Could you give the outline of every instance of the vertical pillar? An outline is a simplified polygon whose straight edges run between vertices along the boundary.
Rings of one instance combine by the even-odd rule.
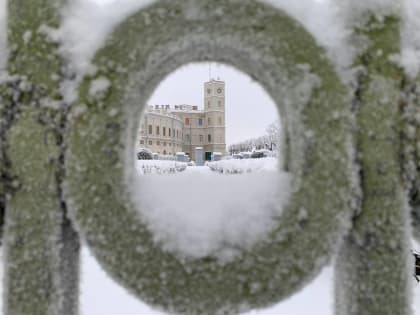
[[[401,151],[401,122],[400,93],[402,81],[402,71],[391,61],[393,56],[399,53],[400,42],[399,37],[400,30],[398,18],[389,16],[380,21],[372,17],[366,24],[355,31],[359,35],[368,40],[368,48],[357,57],[357,65],[362,67],[358,89],[355,94],[355,104],[357,108],[357,119],[359,127],[358,141],[361,169],[360,174],[363,196],[360,213],[355,216],[353,229],[344,241],[338,255],[336,263],[336,298],[335,307],[337,315],[412,314],[410,304],[412,268],[410,259],[409,242],[410,232],[407,203],[402,181]]]
[[[8,70],[15,82],[8,87],[10,98],[10,111],[14,113],[14,120],[7,130],[5,148],[10,163],[8,170],[11,175],[10,189],[6,203],[5,252],[5,283],[4,304],[5,314],[36,315],[55,314],[70,315],[77,314],[79,245],[77,236],[66,216],[66,208],[61,196],[61,184],[64,174],[63,161],[64,161],[62,132],[65,124],[64,104],[60,91],[62,61],[58,53],[58,46],[54,39],[54,30],[59,24],[63,1],[51,0],[9,0],[8,5],[8,41],[9,51]]]

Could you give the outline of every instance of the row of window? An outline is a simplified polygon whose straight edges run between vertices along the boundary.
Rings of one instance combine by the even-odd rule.
[[[173,130],[170,128],[168,128],[168,136],[171,137],[175,137],[179,138],[179,130],[176,130],[176,134],[175,135],[175,130]],[[152,134],[153,132],[153,127],[154,126],[150,125],[148,127],[148,134]],[[165,136],[167,135],[167,129],[166,127],[162,127],[162,135]],[[160,127],[158,126],[156,126],[155,133],[156,135],[160,135]]]
[[[155,133],[156,135],[160,135],[161,130],[163,136],[169,135],[167,136],[171,137],[175,137],[179,138],[179,130],[176,130],[176,135],[175,133],[175,129],[168,128],[164,127],[160,128],[160,126],[156,126],[155,129]],[[150,123],[150,125],[148,125],[148,134],[152,134],[153,132],[153,127]],[[198,118],[198,126],[203,126],[203,120],[202,118]],[[186,125],[190,125],[190,118],[186,117],[184,121]],[[222,117],[218,117],[218,125],[222,125],[223,119],[222,121]],[[208,117],[208,121],[207,122],[210,126],[212,122],[210,117]],[[144,127],[140,128],[143,129],[143,128]]]
[[[185,120],[185,125],[190,125],[190,118],[186,117]],[[199,118],[198,121],[198,125],[201,126],[203,125],[203,121],[202,118]],[[222,117],[218,117],[218,124],[221,125],[222,125]],[[212,118],[208,117],[208,125],[211,125],[211,119]]]
[[[186,117],[184,121],[185,123],[185,125],[190,125],[190,118]],[[202,118],[198,118],[198,125],[201,126],[203,125],[203,120]]]
[[[204,136],[203,135],[199,135],[199,139],[200,143],[202,143],[204,138]],[[185,135],[185,140],[188,141],[190,141],[190,135],[188,134]],[[211,142],[212,137],[210,136],[212,135],[208,134],[208,142]]]
[[[156,145],[159,146],[161,145],[161,142],[163,146],[167,146],[167,145],[171,147],[172,145],[172,143],[171,142],[167,143],[167,142],[156,141]],[[148,145],[153,145],[153,141],[151,140],[149,140],[148,143]],[[145,144],[145,141],[144,140],[140,140],[140,144],[143,145]],[[174,144],[173,146],[175,147],[176,145]]]
[[[167,144],[170,148],[172,145],[172,143],[163,141],[162,142],[158,140],[157,142],[156,140],[156,145],[159,146],[162,144],[163,146],[167,146]],[[211,134],[208,134],[207,137],[207,141],[210,143],[212,141],[212,137]],[[204,139],[204,137],[203,135],[199,135],[199,139],[200,143],[202,143]],[[188,141],[190,141],[190,135],[188,134],[185,135],[185,140]],[[144,140],[140,140],[140,145],[144,145],[145,143],[145,141]],[[153,141],[149,139],[148,144],[149,145],[153,145]],[[176,145],[174,144],[173,146],[175,147]]]
[[[220,109],[222,105],[222,101],[220,99],[217,104]],[[211,103],[209,100],[207,103],[208,107],[212,106],[211,105]]]

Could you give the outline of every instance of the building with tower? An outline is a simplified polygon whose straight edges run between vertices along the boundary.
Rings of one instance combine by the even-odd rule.
[[[140,124],[139,139],[139,146],[147,148],[153,152],[163,155],[175,155],[177,152],[182,151],[189,155],[191,159],[196,160],[196,148],[202,148],[203,160],[209,160],[214,152],[226,153],[225,101],[225,81],[213,80],[204,83],[204,105],[202,110],[196,105],[190,105],[186,104],[176,105],[158,105],[148,106],[147,110],[143,116]]]

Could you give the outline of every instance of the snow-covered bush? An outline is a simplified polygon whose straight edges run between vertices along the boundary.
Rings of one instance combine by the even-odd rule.
[[[224,160],[212,162],[207,163],[207,166],[212,170],[219,173],[224,174],[238,174],[256,172],[263,170],[270,170],[274,171],[278,169],[278,160],[275,158],[268,158],[250,159],[236,159]]]
[[[152,174],[172,174],[183,171],[187,168],[187,163],[182,162],[159,160],[140,160],[136,162],[136,169],[139,175]]]
[[[137,159],[140,160],[152,160],[153,158],[153,153],[149,150],[145,148],[141,148],[137,153]]]

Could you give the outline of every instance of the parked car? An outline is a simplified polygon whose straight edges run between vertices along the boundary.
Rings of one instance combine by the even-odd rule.
[[[138,160],[151,160],[153,159],[153,155],[151,151],[145,148],[141,148],[137,153],[137,156]]]
[[[240,153],[242,156],[242,158],[247,159],[251,158],[252,153],[250,152],[240,152]]]
[[[222,158],[222,153],[220,152],[213,152],[212,157],[212,161],[220,161]]]
[[[176,152],[175,157],[176,155],[176,161],[181,162],[187,162],[189,161],[189,157],[184,153],[186,152]]]
[[[260,151],[255,151],[251,153],[251,158],[261,158],[265,157],[264,152]]]

